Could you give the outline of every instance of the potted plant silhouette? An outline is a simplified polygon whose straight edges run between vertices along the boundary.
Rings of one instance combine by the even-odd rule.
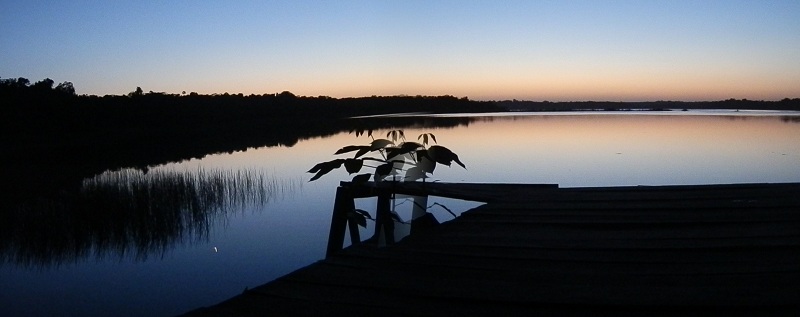
[[[420,134],[417,139],[422,143],[406,141],[403,130],[393,130],[388,132],[385,139],[374,139],[371,129],[366,134],[373,140],[367,145],[349,145],[341,148],[333,154],[337,155],[355,152],[352,158],[340,158],[317,164],[307,172],[316,174],[308,181],[313,181],[336,169],[344,167],[349,174],[359,173],[364,167],[373,168],[375,172],[358,174],[352,178],[352,182],[357,184],[369,181],[381,182],[391,176],[393,181],[403,180],[408,181],[426,180],[434,171],[437,163],[450,167],[453,162],[466,169],[465,164],[461,162],[456,154],[446,147],[437,144],[435,135],[431,133]],[[365,131],[356,131],[356,137],[360,136]],[[434,145],[429,145],[429,141],[433,141]],[[376,165],[369,165],[370,161]]]
[[[340,186],[337,191],[328,249],[328,255],[341,248],[346,225],[350,225],[351,241],[361,241],[356,226],[366,227],[367,219],[376,221],[376,238],[381,237],[388,243],[394,243],[394,221],[403,222],[396,213],[390,210],[394,195],[392,191],[384,189],[378,196],[376,218],[372,218],[367,211],[355,208],[351,190],[353,186],[365,185],[371,178],[376,185],[389,179],[394,184],[400,181],[425,181],[434,171],[437,164],[450,166],[453,162],[466,169],[465,165],[454,152],[441,145],[429,145],[430,141],[437,143],[435,135],[428,133],[420,134],[416,142],[406,141],[403,130],[393,130],[388,132],[385,139],[375,139],[370,129],[366,134],[373,140],[367,145],[350,145],[340,148],[334,155],[354,153],[351,158],[338,158],[330,161],[318,163],[307,172],[315,174],[309,181],[314,181],[328,173],[343,166],[350,175],[355,174],[349,186]],[[424,213],[425,219],[433,218],[426,210],[426,197],[421,203],[414,202]],[[371,173],[359,173],[365,167],[374,169]],[[356,138],[365,132],[360,130],[356,132]]]

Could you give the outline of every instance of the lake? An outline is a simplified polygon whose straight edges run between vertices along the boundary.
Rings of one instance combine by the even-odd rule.
[[[337,158],[333,153],[344,146],[369,144],[369,136],[343,132],[334,135],[303,140],[290,147],[267,147],[154,166],[145,171],[132,169],[110,171],[85,179],[77,191],[54,200],[35,200],[5,212],[0,247],[0,312],[6,316],[169,316],[214,304],[323,258],[336,185],[352,177],[342,168],[311,182],[307,170],[317,163]],[[558,184],[562,187],[785,182],[800,182],[800,112],[718,110],[714,111],[513,113],[490,115],[447,115],[464,119],[460,124],[437,128],[428,123],[402,127],[408,141],[416,141],[419,134],[433,132],[438,143],[456,152],[467,168],[439,166],[429,181]],[[429,211],[441,222],[480,204],[475,202],[431,198]],[[358,200],[357,207],[374,213],[374,199]],[[389,129],[372,132],[375,137],[384,138]],[[398,198],[399,210],[411,205]],[[372,223],[361,234],[368,237]],[[417,116],[421,122],[434,118]]]

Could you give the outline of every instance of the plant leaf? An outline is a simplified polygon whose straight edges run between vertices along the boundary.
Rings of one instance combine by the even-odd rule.
[[[366,183],[369,179],[371,175],[370,173],[363,173],[365,174],[360,174],[353,177],[352,179],[352,183],[359,184]]]
[[[359,159],[345,159],[344,164],[345,168],[349,174],[351,174],[359,172],[363,165],[363,160]]]
[[[396,212],[391,212],[390,215],[393,220],[400,223],[404,223],[404,222]]]
[[[408,181],[414,181],[425,178],[427,176],[425,172],[421,167],[417,166],[408,169],[405,174],[405,180]]]
[[[377,139],[373,141],[372,140],[369,151],[375,151],[381,149],[382,149],[387,146],[395,144],[391,141],[386,139]]]
[[[365,148],[369,150],[370,146],[362,146],[354,145],[350,145],[341,148],[334,153],[336,155],[360,150]]]
[[[344,163],[344,159],[337,159],[329,161],[325,162],[322,162],[317,164],[309,170],[306,172],[311,173],[315,173],[323,169],[329,169],[329,171],[336,168],[340,167]]]
[[[352,211],[354,212],[349,212],[346,216],[350,219],[354,219],[358,226],[365,227],[366,227],[366,219],[363,214],[355,212],[356,210]]]
[[[390,163],[386,163],[379,166],[375,169],[375,180],[377,181],[384,178],[392,173],[393,169],[393,162],[388,162]]]
[[[403,130],[392,130],[388,132],[387,132],[386,136],[388,139],[390,136],[392,141],[397,141],[398,139],[405,140],[405,138]]]
[[[358,158],[366,154],[370,151],[370,147],[368,146],[366,146],[362,148],[358,150],[358,151],[354,157],[354,158]]]
[[[460,161],[457,155],[453,154],[454,155],[453,160],[459,165],[463,168],[466,169],[466,168],[465,164]]]
[[[403,160],[393,160],[389,163],[392,163],[392,168],[391,175],[395,175],[399,170],[403,170],[402,169],[405,164],[405,161]]]
[[[373,219],[369,213],[369,212],[366,211],[361,209],[356,209],[353,211],[362,215],[367,219]]]
[[[404,142],[400,144],[400,148],[407,152],[406,153],[417,150],[417,149],[425,147],[422,144],[414,142]]]
[[[447,148],[442,146],[434,145],[429,148],[427,153],[430,158],[434,161],[441,164],[445,165],[450,166],[452,161],[455,161],[459,165],[466,169],[465,165],[459,160],[457,155]]]
[[[432,142],[437,143],[436,139],[434,134],[430,133],[423,133],[425,134],[421,134],[418,136],[418,140],[421,139],[423,140],[423,144],[426,145],[429,143],[429,137],[434,141]]]
[[[402,151],[402,149],[398,147],[387,147],[383,149],[387,150],[386,151],[386,155],[387,159],[391,159],[395,157],[403,154]]]
[[[385,148],[387,152],[387,159],[391,159],[398,156],[406,154],[411,153],[421,148],[425,148],[421,144],[414,142],[402,142],[399,147],[389,147]]]
[[[319,163],[317,164],[308,171],[310,173],[316,173],[309,181],[313,181],[328,173],[334,169],[341,167],[345,160],[343,159],[336,159],[331,161]]]
[[[436,165],[437,164],[433,161],[427,156],[423,156],[418,159],[417,166],[423,170],[421,171],[432,174],[434,172]]]

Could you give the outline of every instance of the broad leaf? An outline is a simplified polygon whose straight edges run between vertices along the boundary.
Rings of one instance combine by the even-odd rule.
[[[358,158],[366,154],[370,151],[370,146],[366,146],[362,148],[358,150],[358,151],[354,157],[354,158]]]
[[[436,163],[426,156],[423,156],[418,159],[417,163],[417,167],[418,167],[424,172],[432,174],[434,172],[436,165]]]
[[[457,155],[450,150],[442,146],[434,145],[429,148],[427,152],[428,156],[434,161],[441,164],[445,165],[450,166],[452,161],[454,161],[459,165],[466,169],[465,165],[459,160]]]
[[[404,154],[402,149],[398,147],[388,147],[384,148],[386,151],[386,155],[387,159],[391,159],[397,156]]]
[[[362,174],[360,174],[353,177],[352,179],[352,183],[359,184],[366,183],[369,179],[371,175],[372,174],[366,173]]]
[[[311,173],[315,173],[323,169],[328,169],[329,171],[333,169],[338,168],[344,163],[344,159],[336,159],[331,161],[323,162],[317,164],[309,170],[306,172]]]
[[[336,155],[350,152],[355,151],[359,151],[363,149],[367,149],[367,150],[371,147],[369,146],[368,146],[349,145],[341,148],[334,153]]]
[[[405,174],[405,180],[408,181],[415,181],[420,179],[424,179],[427,176],[425,172],[421,167],[417,166],[408,169]]]
[[[415,151],[421,148],[425,148],[421,144],[414,142],[402,142],[399,147],[389,147],[385,148],[387,152],[387,159],[391,159],[395,157],[414,152]]]
[[[366,228],[366,219],[363,214],[359,213],[355,212],[348,212],[347,215],[348,218],[354,220],[357,224],[359,226]]]
[[[317,164],[308,171],[310,173],[316,173],[308,182],[313,181],[328,173],[334,169],[341,167],[345,160],[343,158]]]
[[[373,141],[372,140],[369,151],[374,151],[382,149],[387,146],[395,144],[391,141],[386,139],[377,139]]]
[[[416,150],[424,147],[422,144],[414,142],[404,142],[400,144],[400,148],[408,152],[414,151]]]
[[[392,166],[391,176],[397,174],[397,170],[398,171],[402,170],[405,164],[405,161],[403,160],[392,160],[391,163],[393,163]]]
[[[391,175],[391,174],[393,170],[393,163],[389,163],[383,164],[379,166],[375,169],[375,173],[374,177],[375,181],[377,181],[381,180],[387,176]]]
[[[363,165],[363,160],[359,159],[346,159],[344,163],[345,168],[349,174],[351,174],[359,172]]]
[[[358,213],[362,215],[367,219],[373,219],[369,213],[369,212],[366,211],[361,209],[354,209],[354,212]]]

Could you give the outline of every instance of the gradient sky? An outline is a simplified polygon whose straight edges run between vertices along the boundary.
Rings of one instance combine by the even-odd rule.
[[[298,95],[344,97],[379,95],[452,95],[481,100],[512,99],[563,101],[590,100],[632,101],[661,100],[719,100],[727,98],[769,100],[800,97],[800,1],[399,1],[0,1],[0,78],[26,77],[33,82],[45,78],[73,82],[79,94],[125,94],[140,86],[146,91],[216,93],[274,93],[288,90]]]

